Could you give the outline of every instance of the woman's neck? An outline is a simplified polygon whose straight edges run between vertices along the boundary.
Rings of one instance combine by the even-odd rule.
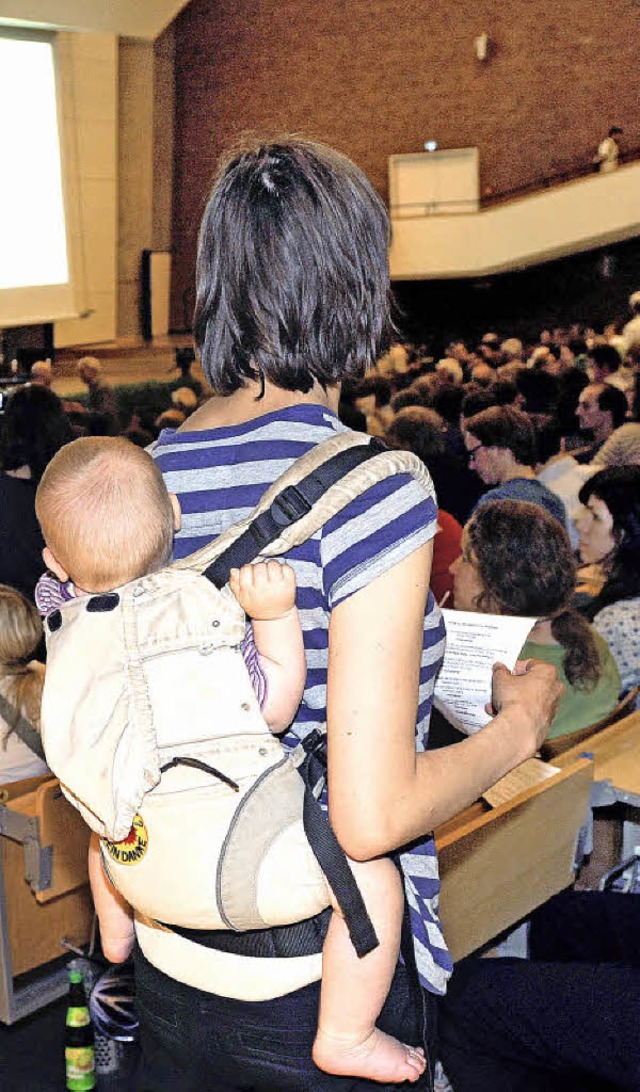
[[[540,619],[533,627],[527,639],[531,643],[543,645],[557,645],[559,642],[552,636],[552,622],[548,619]]]
[[[189,417],[181,429],[185,431],[198,431],[240,424],[292,406],[303,404],[317,404],[325,407],[337,414],[340,391],[340,384],[324,389],[316,382],[308,393],[284,390],[267,381],[264,385],[264,393],[260,398],[260,383],[248,380],[242,388],[227,396],[215,396],[202,405],[196,412]]]

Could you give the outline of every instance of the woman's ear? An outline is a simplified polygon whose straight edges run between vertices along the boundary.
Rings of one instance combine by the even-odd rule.
[[[69,575],[56,559],[49,547],[45,546],[42,553],[43,560],[46,568],[52,572],[61,582],[66,583],[69,579]]]
[[[180,503],[178,497],[173,493],[169,492],[169,497],[173,511],[174,517],[174,531],[180,531],[182,521]]]

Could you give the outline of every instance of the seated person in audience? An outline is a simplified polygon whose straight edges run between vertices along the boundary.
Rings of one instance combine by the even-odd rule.
[[[493,487],[486,492],[478,503],[482,504],[490,500],[508,499],[528,501],[542,506],[565,527],[566,515],[563,502],[541,482],[536,479],[534,468],[536,461],[535,432],[528,415],[512,406],[494,406],[465,420],[464,440],[470,465],[485,484]]]
[[[432,408],[443,418],[445,426],[444,438],[447,451],[460,459],[466,460],[466,451],[460,426],[460,419],[462,403],[465,396],[465,386],[458,386],[444,385],[435,394]]]
[[[354,392],[354,407],[366,417],[366,430],[369,435],[383,438],[385,430],[394,415],[389,403],[392,395],[392,384],[389,376],[372,373],[361,379]]]
[[[627,353],[636,346],[640,347],[640,291],[634,291],[629,298],[629,307],[632,317],[624,326],[622,330],[622,350]]]
[[[461,431],[464,431],[466,420],[471,417],[496,404],[493,393],[488,389],[482,388],[477,384],[472,382],[466,385],[461,406],[459,423]]]
[[[640,1087],[640,943],[640,897],[609,892],[565,891],[554,897],[532,914],[529,933],[530,959],[470,957],[457,964],[439,1012],[439,1055],[455,1092],[636,1092]]]
[[[30,370],[30,381],[32,385],[39,385],[47,388],[51,388],[53,380],[53,369],[50,360],[37,360],[32,366]]]
[[[478,351],[483,360],[493,369],[500,365],[503,361],[500,337],[494,332],[486,332],[482,337],[478,347]]]
[[[169,383],[170,390],[187,387],[193,390],[198,400],[203,392],[203,384],[195,377],[191,374],[191,367],[195,360],[195,352],[191,347],[177,348],[175,354],[175,368],[179,371],[180,375]]]
[[[172,407],[164,411],[155,419],[154,426],[158,432],[165,428],[179,428],[197,408],[198,400],[194,391],[188,387],[181,387],[173,390],[171,394]]]
[[[5,404],[5,414],[1,417],[0,442],[0,583],[14,587],[32,600],[36,583],[42,571],[42,551],[44,544],[35,512],[36,487],[49,460],[62,445],[73,439],[73,433],[60,401],[53,392],[40,385],[28,385],[17,389]]]
[[[518,389],[520,407],[525,413],[548,414],[553,413],[559,397],[560,385],[558,378],[543,370],[525,369],[516,376],[516,385]]]
[[[609,466],[634,465],[640,465],[640,422],[627,422],[615,430],[605,442],[589,465],[592,470],[603,468]]]
[[[445,424],[441,417],[433,410],[423,406],[408,406],[398,411],[386,434],[385,440],[391,447],[413,452],[420,458],[429,471],[432,477],[440,509],[451,514],[460,524],[464,523],[482,493],[482,487],[476,476],[470,473],[464,462],[446,450]],[[438,549],[438,535],[433,546]]]
[[[584,507],[582,516],[577,521],[580,557],[584,563],[600,565],[604,579],[599,590],[581,609],[608,643],[618,665],[623,694],[640,685],[640,466],[618,466],[599,471],[585,483],[578,496]]]
[[[42,624],[35,606],[17,591],[4,585],[0,585],[0,784],[41,775],[48,772],[39,736],[40,708],[45,666],[33,658],[42,637]]]
[[[613,658],[605,641],[574,608],[575,568],[571,546],[566,531],[540,506],[520,501],[483,501],[463,531],[462,556],[453,564],[455,608],[459,610],[527,617],[537,619],[520,654],[519,659],[535,658],[554,665],[557,669],[565,690],[549,733],[550,739],[585,728],[606,716],[617,704],[620,688],[620,678]]]
[[[575,366],[566,371],[560,378],[559,382],[558,397],[552,411],[557,420],[564,442],[565,448],[569,451],[582,448],[584,444],[584,435],[580,428],[580,423],[577,413],[577,407],[581,392],[589,385],[589,380],[585,370],[581,367]]]
[[[575,457],[579,463],[590,463],[613,432],[625,422],[628,406],[624,393],[617,388],[605,383],[592,383],[580,393],[577,406],[577,414],[581,430],[592,436],[592,442],[582,450],[577,452]]]
[[[470,370],[470,380],[483,388],[491,388],[495,380],[496,374],[495,370],[488,362],[480,362],[472,366]]]
[[[519,365],[523,365],[523,343],[518,337],[509,337],[502,342],[500,348],[504,364],[500,366]]]
[[[536,445],[538,461],[535,468],[537,480],[558,496],[565,506],[568,533],[574,550],[578,545],[578,534],[575,522],[582,508],[578,496],[583,484],[594,471],[593,467],[580,465],[570,452],[566,451],[560,427],[554,416],[540,416],[533,421],[536,435]]]
[[[89,427],[92,435],[111,435],[117,433],[119,414],[115,392],[111,386],[103,379],[101,363],[95,356],[85,356],[79,360],[77,368],[79,377],[88,389],[86,400],[86,410],[90,418],[97,418]]]
[[[621,359],[618,349],[606,342],[597,342],[588,350],[587,365],[588,373],[592,383],[607,383],[612,376],[620,369]]]
[[[50,465],[37,494],[37,511],[45,539],[44,562],[71,595],[68,582],[73,581],[73,594],[103,593],[163,567],[170,558],[174,531],[180,524],[177,497],[168,494],[161,475],[150,455],[121,438],[83,438],[68,446]],[[399,953],[403,900],[400,874],[391,860],[385,857],[364,863],[350,862],[380,943],[363,959],[358,959],[339,906],[327,890],[334,910],[323,949],[323,975],[318,1030],[313,1056],[317,1066],[331,1073],[360,1076],[387,1082],[417,1081],[426,1066],[423,1050],[399,1042],[374,1027],[388,992]],[[306,669],[301,626],[295,604],[295,577],[291,566],[274,561],[231,570],[230,588],[252,621],[253,652],[247,653],[247,663],[258,694],[264,694],[263,714],[272,732],[283,733],[294,718],[304,688]],[[133,917],[95,863],[96,844],[94,840],[90,866],[95,902],[107,938],[115,936],[114,949],[126,959],[126,936],[133,947]]]

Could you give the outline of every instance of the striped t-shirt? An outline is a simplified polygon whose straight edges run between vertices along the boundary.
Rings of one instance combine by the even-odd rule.
[[[303,698],[294,722],[282,740],[290,751],[313,729],[325,730],[329,616],[332,608],[431,539],[437,531],[436,498],[407,474],[397,474],[369,488],[323,526],[313,537],[285,555],[297,575],[297,600],[307,660],[307,676]],[[321,405],[302,403],[241,424],[203,431],[162,431],[152,453],[170,490],[178,496],[182,511],[182,528],[175,538],[175,558],[181,558],[203,546],[251,511],[268,487],[301,455],[317,444],[345,428],[335,415]],[[413,932],[418,970],[425,988],[442,994],[452,965],[437,917],[439,882],[433,836],[429,836],[399,855]],[[444,626],[440,612],[430,592],[425,618],[416,737],[418,751],[425,749],[435,676],[444,651]]]

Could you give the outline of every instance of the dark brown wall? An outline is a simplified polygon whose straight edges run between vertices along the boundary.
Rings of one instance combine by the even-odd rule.
[[[241,131],[285,129],[326,141],[355,158],[386,197],[388,155],[422,150],[424,139],[432,136],[443,147],[476,145],[480,148],[482,192],[506,190],[590,160],[596,144],[612,123],[623,125],[628,146],[640,145],[638,105],[638,0],[437,0],[194,0],[176,21],[176,149],[174,185],[173,242],[175,256],[172,319],[176,329],[188,325],[193,300],[192,285],[196,234],[217,156]],[[485,64],[476,61],[472,41],[484,30],[496,45]]]

